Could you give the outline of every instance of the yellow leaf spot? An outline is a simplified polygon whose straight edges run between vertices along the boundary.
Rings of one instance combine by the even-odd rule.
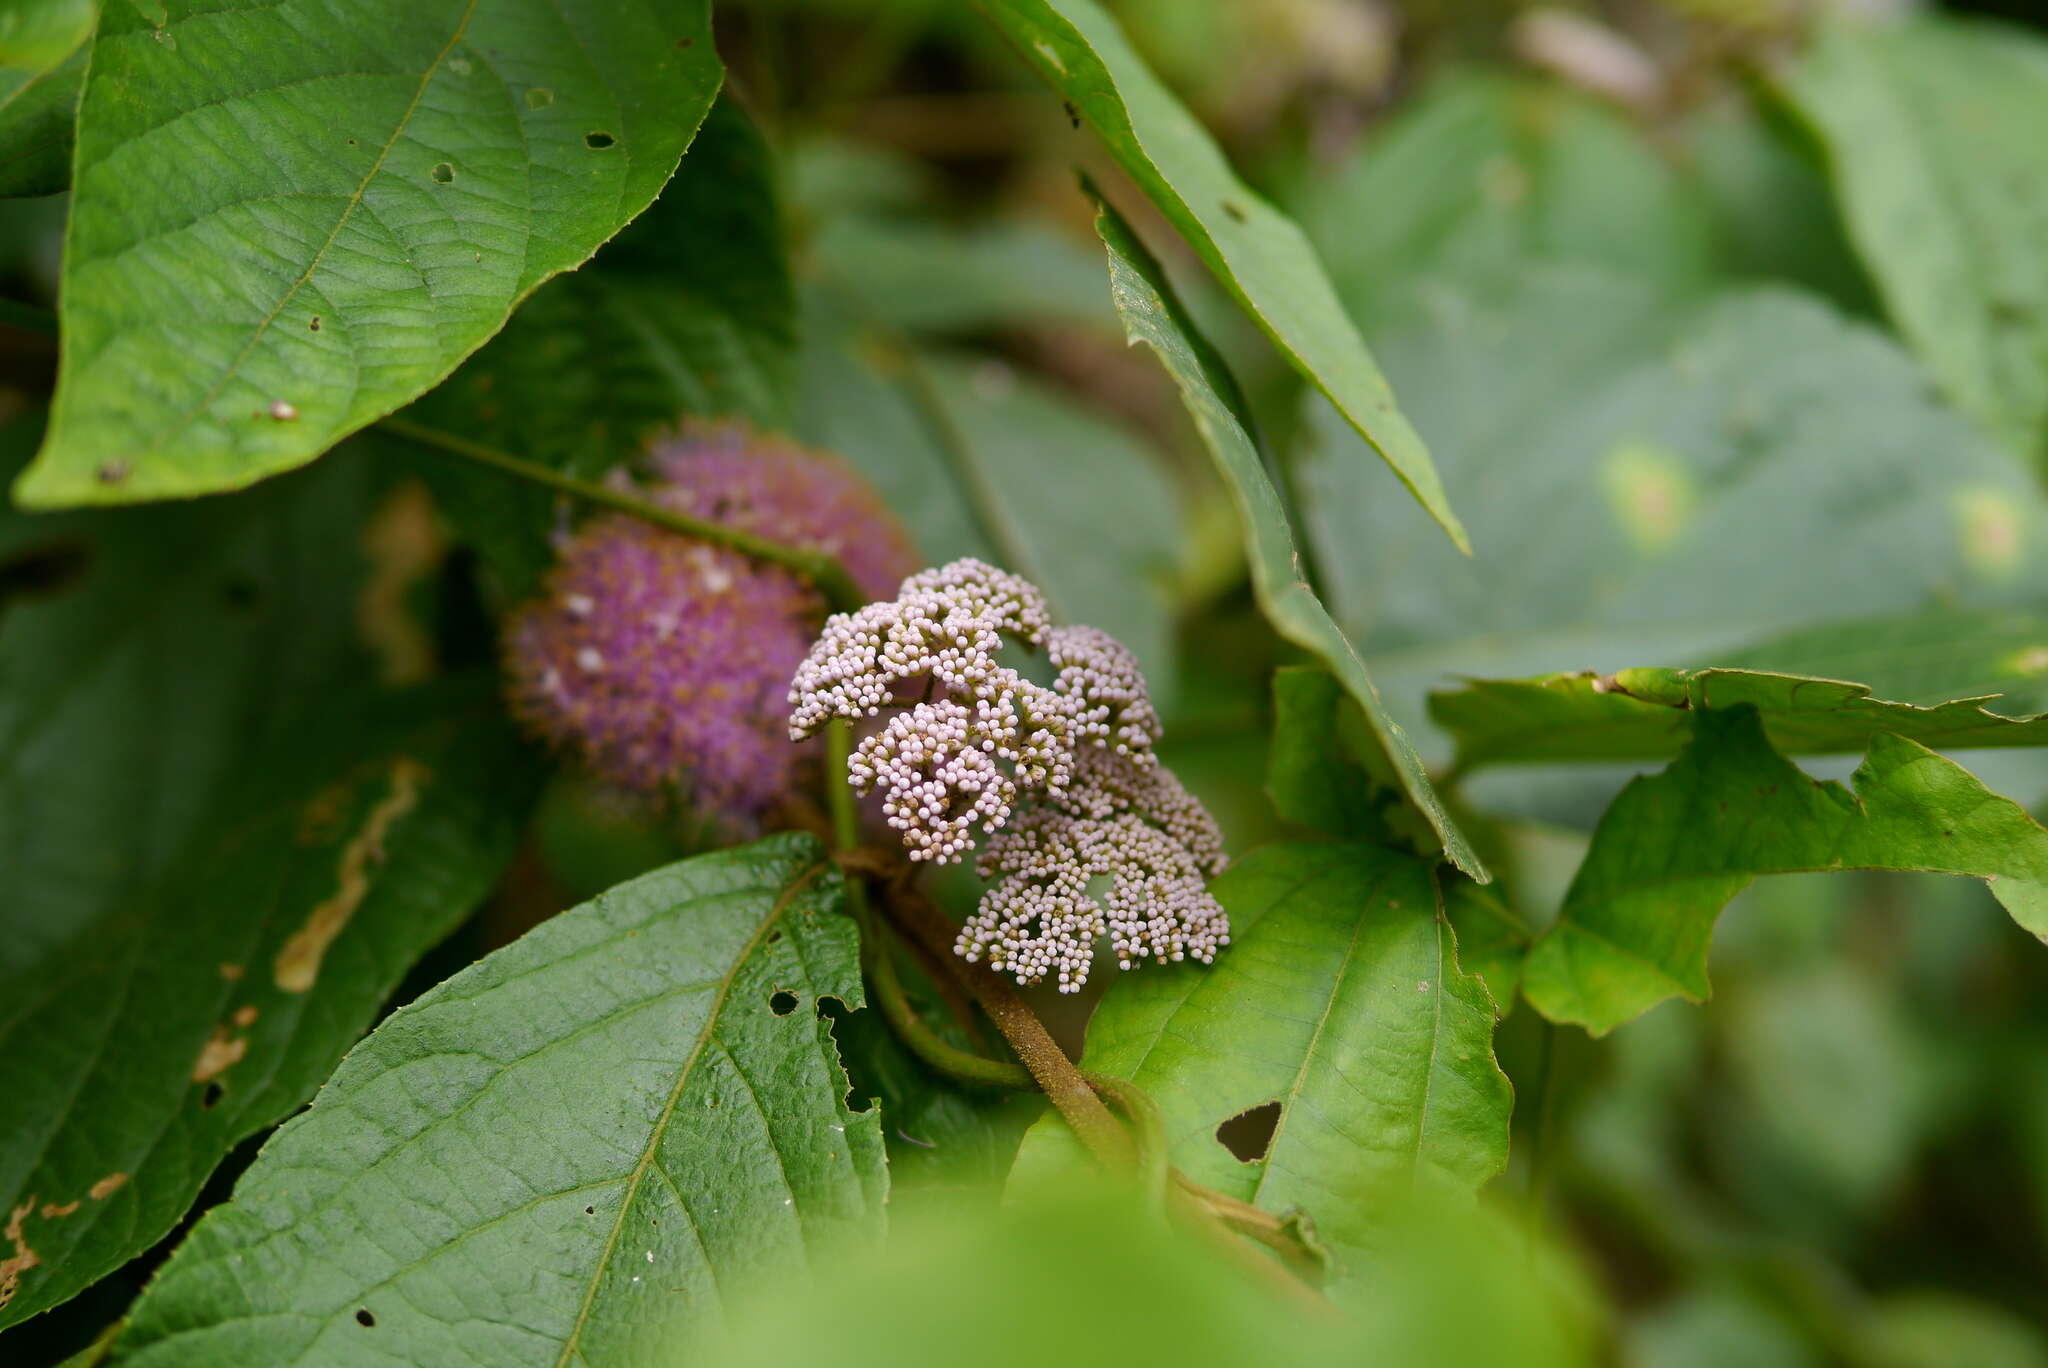
[[[2039,645],[2026,648],[2014,654],[2005,662],[2005,669],[2014,674],[2029,675],[2048,673],[2048,645]]]
[[[1679,540],[1691,518],[1696,499],[1693,477],[1682,457],[1667,449],[1641,441],[1624,441],[1609,449],[1601,465],[1601,484],[1610,506],[1634,548],[1645,555],[1661,554]]]
[[[2006,491],[1988,488],[1960,490],[1954,498],[1963,558],[1970,567],[1986,577],[2007,579],[2020,568],[2024,547],[2022,510]]]
[[[377,507],[363,530],[363,548],[371,568],[356,603],[356,629],[378,659],[381,682],[392,685],[414,684],[431,676],[435,663],[433,640],[409,607],[414,587],[432,573],[444,557],[447,543],[426,487],[414,479],[396,487]]]
[[[315,907],[304,924],[281,949],[274,963],[274,978],[279,987],[290,992],[306,992],[315,982],[325,953],[342,932],[369,891],[371,866],[382,858],[384,841],[391,827],[417,804],[420,786],[429,775],[425,766],[408,756],[398,756],[391,766],[390,793],[372,809],[362,828],[343,850],[338,867],[338,886],[334,894]]]
[[[62,1204],[49,1203],[42,1206],[39,1213],[42,1218],[47,1220],[57,1219],[71,1214],[78,1210],[81,1204],[78,1199],[68,1203]]]
[[[194,1064],[191,1076],[193,1083],[203,1083],[211,1080],[244,1057],[247,1049],[247,1038],[235,1035],[228,1026],[217,1026],[203,1046]]]
[[[0,1308],[10,1302],[18,1289],[21,1274],[37,1266],[40,1262],[39,1256],[27,1243],[23,1227],[25,1222],[35,1205],[35,1198],[32,1193],[25,1202],[11,1211],[5,1229],[0,1231],[0,1238],[13,1244],[13,1253],[0,1261]]]
[[[94,1183],[88,1191],[88,1195],[95,1200],[103,1200],[127,1182],[129,1177],[126,1173],[115,1172]]]
[[[259,1010],[253,1005],[244,1005],[236,1010],[231,1019],[237,1027],[245,1029],[254,1023],[259,1015]]]

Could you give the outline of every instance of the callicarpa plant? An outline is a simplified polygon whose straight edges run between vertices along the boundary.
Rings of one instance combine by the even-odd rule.
[[[858,722],[897,708],[881,728],[864,738],[847,761],[848,782],[859,794],[879,793],[881,809],[913,861],[956,862],[975,847],[975,828],[991,835],[976,872],[995,883],[959,935],[956,952],[1034,985],[1053,973],[1061,992],[1076,993],[1085,984],[1097,941],[1106,935],[1123,970],[1144,959],[1210,962],[1229,939],[1228,916],[1204,886],[1227,865],[1216,821],[1153,754],[1162,729],[1135,658],[1122,644],[1090,626],[1051,627],[1042,593],[1028,582],[972,558],[906,578],[893,599],[829,618],[789,689],[791,739],[812,737],[831,717]],[[1043,650],[1058,674],[1050,686],[1039,685],[997,659],[1007,644]]]
[[[2048,38],[2016,5],[1620,0],[1571,7],[1386,0],[5,0],[0,5],[0,1224],[3,1368],[1244,1368],[2045,1367],[2048,1352],[2048,539]]]

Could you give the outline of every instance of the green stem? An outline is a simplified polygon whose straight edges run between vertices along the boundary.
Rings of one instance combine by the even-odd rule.
[[[851,613],[869,600],[835,558],[815,550],[780,543],[737,528],[669,510],[603,484],[581,479],[454,434],[395,418],[385,418],[378,428],[419,444],[444,451],[594,505],[633,516],[654,525],[721,546],[788,569],[809,580],[820,591],[832,611]]]

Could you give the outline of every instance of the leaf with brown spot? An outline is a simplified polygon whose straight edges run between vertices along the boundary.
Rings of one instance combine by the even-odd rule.
[[[392,825],[412,811],[418,800],[420,789],[432,776],[415,758],[401,754],[389,762],[389,794],[372,808],[362,826],[343,849],[338,866],[336,892],[315,906],[302,927],[288,940],[275,959],[274,976],[279,987],[291,992],[304,992],[314,985],[325,953],[342,932],[370,889],[370,865],[383,859],[383,845]]]
[[[508,858],[533,791],[533,762],[492,708],[492,683],[477,679],[403,694],[311,700],[305,717],[249,762],[198,835],[159,880],[12,983],[0,982],[0,1000],[23,1003],[0,1037],[0,1093],[34,1142],[0,1156],[0,1202],[18,1203],[28,1192],[72,1199],[91,1181],[92,1204],[33,1234],[38,1262],[16,1269],[19,1288],[0,1325],[57,1303],[149,1246],[182,1218],[217,1161],[236,1143],[300,1105],[374,1017],[407,967],[479,902]],[[300,815],[317,796],[332,793],[336,820],[305,845]],[[281,975],[223,973],[248,964],[282,967]]]

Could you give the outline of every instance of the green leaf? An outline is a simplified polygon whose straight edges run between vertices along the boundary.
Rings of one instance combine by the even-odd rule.
[[[1705,284],[1719,265],[1703,199],[1627,121],[1583,93],[1534,81],[1467,74],[1434,81],[1346,164],[1309,185],[1301,215],[1351,316],[1376,331],[1406,320],[1446,287],[1484,293],[1511,287],[1533,264],[1576,264],[1623,272],[1664,292],[1679,293]]]
[[[1505,1165],[1511,1096],[1492,1053],[1493,1004],[1480,980],[1462,971],[1429,863],[1386,847],[1348,843],[1268,845],[1237,863],[1211,886],[1231,917],[1232,942],[1212,966],[1148,967],[1119,981],[1091,1019],[1083,1066],[1138,1083],[1162,1108],[1173,1163],[1197,1181],[1280,1214],[1300,1207],[1325,1243],[1354,1256],[1370,1247],[1398,1192],[1415,1187],[1473,1190]],[[1262,1107],[1278,1114],[1263,1156],[1243,1162],[1217,1137],[1222,1122]],[[1061,1143],[1060,1122],[1048,1118],[1027,1136],[1025,1166],[1034,1147]]]
[[[1716,663],[1738,668],[1775,671],[1863,681],[1881,696],[1903,702],[1933,704],[1956,698],[1984,698],[1994,712],[2008,716],[2048,711],[2048,617],[2037,611],[1973,612],[1950,607],[1926,612],[1805,627],[1721,653]]]
[[[0,1158],[0,1206],[21,1217],[12,1258],[35,1257],[0,1287],[0,1325],[60,1302],[158,1241],[185,1214],[216,1164],[235,1144],[303,1104],[375,1016],[403,973],[481,900],[510,858],[534,786],[532,766],[490,704],[490,682],[317,706],[245,767],[188,849],[156,884],[0,983],[0,1084],[19,1123]]]
[[[927,565],[973,555],[1003,566],[1040,584],[1058,621],[1094,625],[1123,641],[1136,654],[1157,700],[1167,707],[1177,674],[1170,590],[1185,539],[1179,490],[1135,434],[1075,404],[1067,395],[1000,362],[955,351],[923,351],[863,316],[849,316],[847,300],[818,290],[806,310],[798,432],[808,441],[843,455],[860,470],[909,529]]]
[[[307,1112],[285,1125],[238,1184],[233,1200],[206,1216],[138,1302],[110,1363],[173,1364],[651,1362],[677,1332],[718,1314],[737,1279],[772,1272],[793,1274],[877,1230],[886,1188],[878,1114],[847,1109],[847,1085],[818,998],[861,1002],[856,929],[840,912],[841,879],[809,836],[788,835],[670,865],[554,918],[395,1013],[350,1054]]]
[[[1324,1368],[1338,1364],[1439,1365],[1443,1368],[1509,1363],[1519,1368],[1563,1368],[1594,1363],[1594,1335],[1579,1277],[1549,1250],[1531,1243],[1498,1216],[1471,1203],[1412,1203],[1392,1224],[1394,1250],[1367,1279],[1337,1290],[1324,1314],[1274,1293],[1261,1281],[1120,1191],[1082,1175],[1042,1203],[895,1226],[879,1258],[843,1261],[815,1294],[795,1299],[778,1287],[760,1287],[723,1335],[681,1341],[661,1364],[759,1368],[826,1362],[837,1368],[956,1368],[967,1350],[976,1363],[1002,1368],[1042,1365],[1173,1365],[1177,1368]]]
[[[1721,272],[1729,278],[1779,281],[1809,289],[1853,316],[1876,319],[1883,315],[1875,287],[1856,254],[1826,176],[1823,150],[1807,128],[1786,117],[1776,104],[1759,100],[1715,100],[1693,111],[1679,126],[1680,150],[1706,201],[1706,209],[1723,242]]]
[[[0,16],[0,197],[55,194],[69,186],[73,122],[97,8],[95,0],[19,0]]]
[[[1303,511],[1334,613],[1372,659],[1392,698],[1416,697],[1447,674],[1516,675],[1585,668],[1607,671],[1656,659],[1717,664],[1724,649],[1805,624],[1921,610],[1932,600],[1978,608],[2026,598],[2048,573],[2048,534],[2042,497],[2027,474],[1931,396],[1911,359],[1890,340],[1809,296],[1782,289],[1740,289],[1692,304],[1620,279],[1577,270],[1536,272],[1497,296],[1445,294],[1428,320],[1384,341],[1381,351],[1454,481],[1473,492],[1464,504],[1484,556],[1454,557],[1375,497],[1340,447],[1356,438],[1326,422],[1299,463]]]
[[[1221,361],[1189,323],[1159,265],[1114,210],[1102,202],[1096,224],[1108,251],[1112,295],[1131,342],[1150,346],[1176,384],[1236,503],[1255,593],[1263,612],[1280,636],[1312,653],[1332,672],[1363,711],[1382,755],[1370,766],[1376,779],[1399,787],[1429,822],[1451,862],[1483,882],[1484,866],[1442,806],[1407,736],[1388,714],[1362,660],[1303,577],[1286,511],[1266,470],[1234,384]]]
[[[159,5],[109,4],[102,18],[79,111],[72,203],[61,293],[62,359],[52,424],[39,460],[15,487],[18,500],[37,506],[159,498],[231,489],[300,464],[433,386],[501,326],[513,306],[551,275],[572,268],[650,203],[675,168],[721,79],[702,0],[533,6],[496,0],[421,5],[392,0],[337,11],[306,0],[218,7],[168,0]]]
[[[637,456],[649,440],[687,417],[743,419],[770,430],[790,422],[794,381],[795,309],[769,150],[756,128],[731,98],[715,103],[674,178],[651,207],[582,268],[543,287],[490,343],[406,413],[406,419],[592,479]],[[509,592],[521,595],[554,558],[549,536],[557,527],[557,496],[443,453],[421,452],[419,466],[460,535],[478,545]]]
[[[8,896],[0,901],[0,977],[26,974],[131,902],[193,835],[251,746],[275,732],[300,698],[363,663],[354,639],[360,522],[370,503],[372,471],[361,462],[339,463],[232,499],[146,510],[42,516],[0,510],[0,557],[45,589],[8,598],[0,612],[0,865],[7,869]],[[19,421],[0,431],[10,440],[33,437]]]
[[[2048,116],[2048,50],[2035,34],[1996,24],[1933,18],[1896,26],[1829,24],[1783,88],[1825,144],[1837,196],[1854,242],[1878,284],[1891,318],[1952,400],[2032,463],[2048,457],[2048,277],[2039,269],[2038,244],[2048,225],[2048,181],[2041,176],[2036,130]]]
[[[1364,715],[1329,672],[1315,667],[1289,666],[1275,671],[1273,683],[1274,720],[1266,783],[1276,811],[1283,820],[1334,836],[1384,840],[1390,833],[1379,806],[1381,793],[1366,771],[1367,760],[1378,743],[1365,729]]]
[[[877,1011],[864,1010],[838,1017],[833,1028],[857,1097],[873,1098],[881,1108],[888,1158],[891,1225],[912,1211],[928,1213],[935,1219],[957,1218],[965,1208],[992,1206],[998,1200],[1026,1129],[1047,1110],[1041,1093],[1013,1093],[958,1083],[935,1072],[912,1055]],[[988,1040],[971,1040],[948,1018],[946,1005],[927,989],[923,978],[907,962],[901,966],[908,995],[920,1017],[954,1046],[987,1055],[992,1048]]]
[[[1499,884],[1482,886],[1448,871],[1441,875],[1445,917],[1455,933],[1460,965],[1483,980],[1499,1017],[1506,1018],[1518,996],[1522,967],[1533,939],[1521,915],[1506,901]]]
[[[1210,136],[1133,51],[1113,20],[1092,0],[988,0],[981,6],[1022,56],[1094,130],[1121,167],[1191,245],[1211,271],[1280,350],[1390,466],[1461,551],[1471,550],[1421,438],[1395,405],[1393,392],[1338,300],[1301,228],[1239,180]]]
[[[1729,899],[1760,874],[1853,869],[1914,870],[1982,877],[2024,928],[2048,940],[2048,833],[2017,805],[1987,791],[1967,771],[1911,740],[1885,733],[1874,734],[1850,789],[1812,780],[1773,749],[1755,707],[1691,712],[1692,740],[1667,770],[1631,781],[1605,814],[1553,928],[1534,946],[1524,969],[1524,993],[1543,1015],[1602,1034],[1674,994],[1701,1001],[1708,996],[1707,951],[1716,916]]]
[[[1460,690],[1432,695],[1432,716],[1459,741],[1459,764],[1469,767],[1505,762],[1656,759],[1675,755],[1689,740],[1688,710],[1757,707],[1773,746],[1789,754],[1859,753],[1881,731],[1944,749],[2048,745],[2048,714],[2016,719],[1987,711],[1981,698],[1953,700],[1927,707],[1874,699],[1867,685],[1803,676],[1724,669],[1628,669],[1611,675],[1571,674],[1510,681],[1472,681]]]

